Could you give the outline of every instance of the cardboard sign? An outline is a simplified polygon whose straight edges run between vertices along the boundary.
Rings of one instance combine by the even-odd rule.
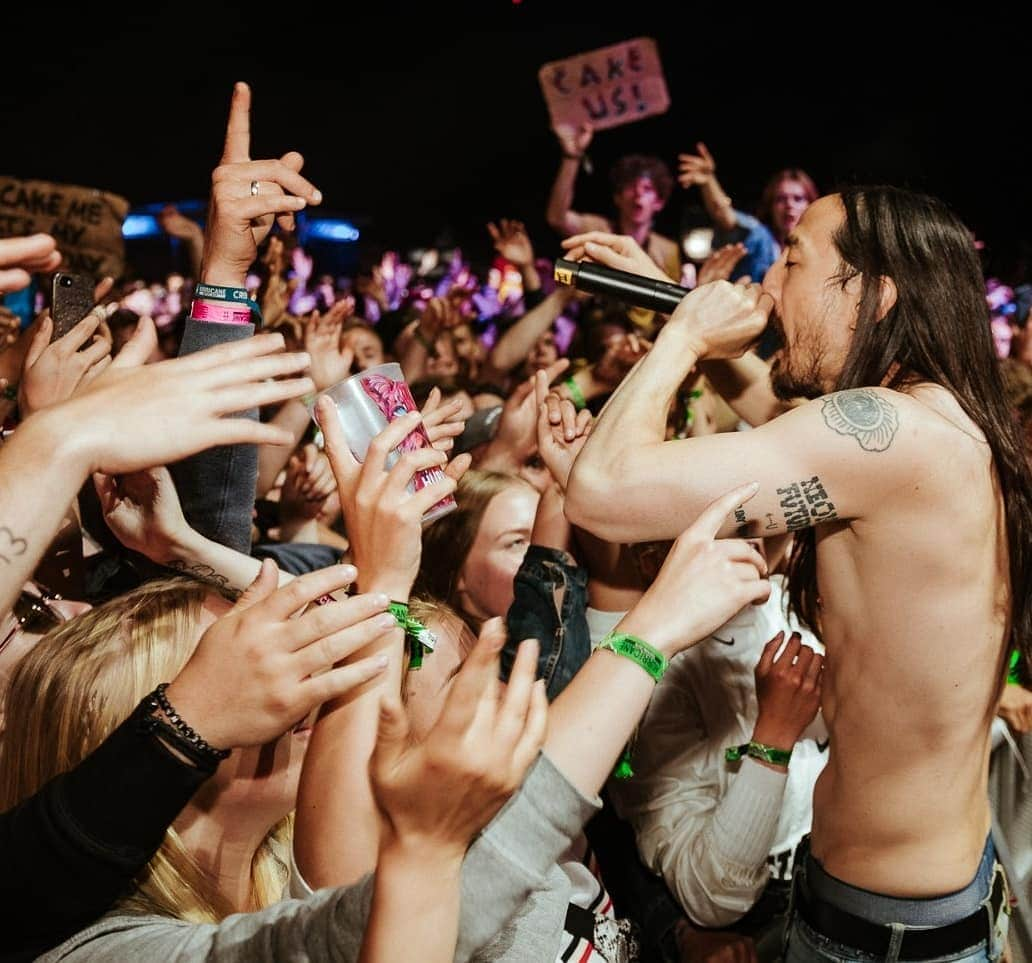
[[[671,103],[654,39],[642,37],[546,64],[539,70],[539,80],[549,111],[553,127],[564,125],[578,127],[587,121],[596,130],[607,129],[665,112]]]
[[[0,176],[0,237],[19,237],[41,232],[53,235],[63,256],[62,269],[99,278],[108,274],[117,278],[123,273],[125,257],[122,223],[129,209],[129,201],[118,195],[93,188]]]

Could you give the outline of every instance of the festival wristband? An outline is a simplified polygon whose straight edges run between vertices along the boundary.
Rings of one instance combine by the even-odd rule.
[[[576,382],[574,378],[571,376],[563,381],[563,385],[566,387],[570,394],[570,399],[578,412],[584,409],[587,404],[586,400],[579,386]]]
[[[754,741],[744,744],[727,748],[724,759],[729,762],[738,761],[747,756],[775,765],[788,766],[793,750],[784,750]]]
[[[1008,670],[1007,679],[1007,684],[1012,684],[1016,685],[1020,684],[1019,669],[1020,654],[1019,650],[1015,649],[1011,653]]]
[[[195,298],[192,303],[190,316],[191,320],[215,323],[234,324],[246,324],[251,322],[251,309],[237,307],[224,303],[219,303]]]
[[[669,664],[668,660],[665,655],[643,640],[633,635],[610,633],[598,645],[597,650],[608,650],[625,657],[636,663],[650,675],[657,684],[661,680]]]
[[[195,287],[194,295],[198,298],[226,302],[245,306],[261,321],[261,311],[259,306],[249,295],[247,289],[227,286],[221,286],[198,283]]]
[[[422,664],[424,652],[432,652],[436,646],[437,638],[435,634],[419,621],[411,618],[408,613],[408,604],[391,600],[388,610],[392,614],[410,642],[409,663],[409,669],[419,669]]]

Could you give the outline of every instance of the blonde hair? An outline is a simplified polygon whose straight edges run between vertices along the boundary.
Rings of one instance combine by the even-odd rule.
[[[141,700],[160,682],[172,680],[191,656],[197,642],[197,626],[203,605],[214,590],[201,583],[181,578],[151,581],[59,626],[42,639],[15,668],[5,699],[5,737],[0,740],[0,812],[38,791],[50,779],[75,767],[130,715]],[[216,922],[235,911],[192,857],[174,829],[169,827],[160,848],[136,880],[134,890],[121,904],[125,909],[195,922]],[[280,899],[288,872],[281,848],[290,841],[288,819],[275,826],[256,853],[252,863],[252,901],[256,909]]]

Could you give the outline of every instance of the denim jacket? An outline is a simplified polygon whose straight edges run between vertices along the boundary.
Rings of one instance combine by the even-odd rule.
[[[546,680],[546,690],[550,703],[558,696],[591,654],[591,645],[585,613],[587,601],[587,573],[567,552],[538,545],[530,545],[514,580],[514,600],[507,614],[508,640],[502,654],[503,677],[508,678],[519,643],[526,638],[538,638],[540,645],[537,676]]]

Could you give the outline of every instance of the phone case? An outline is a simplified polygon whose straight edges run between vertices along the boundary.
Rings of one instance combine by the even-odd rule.
[[[61,337],[85,317],[94,306],[94,281],[88,276],[59,272],[54,276],[52,292],[51,313],[53,321],[52,341]]]

